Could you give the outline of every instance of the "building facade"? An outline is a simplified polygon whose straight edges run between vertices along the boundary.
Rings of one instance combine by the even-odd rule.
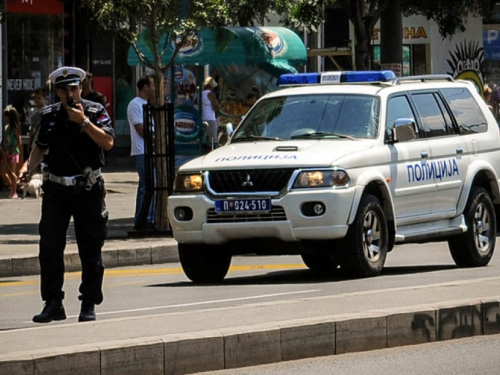
[[[96,24],[92,22],[87,10],[81,8],[77,1],[71,0],[10,0],[3,2],[2,45],[2,55],[0,60],[2,65],[2,88],[0,97],[2,108],[12,104],[20,113],[23,131],[23,141],[27,143],[30,113],[35,106],[31,96],[35,88],[42,88],[45,92],[48,104],[54,103],[57,99],[48,79],[50,72],[59,67],[67,65],[77,66],[93,73],[94,90],[106,96],[106,108],[120,128],[124,128],[126,121],[126,106],[133,97],[135,88],[135,68],[128,66],[126,59],[128,46],[125,42],[112,37]]]

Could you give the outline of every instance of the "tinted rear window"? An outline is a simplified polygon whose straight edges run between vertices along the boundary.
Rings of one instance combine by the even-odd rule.
[[[462,134],[481,133],[487,131],[487,121],[478,105],[470,92],[464,88],[451,88],[447,89],[441,89],[441,91],[449,105],[453,114],[457,121],[459,127]]]

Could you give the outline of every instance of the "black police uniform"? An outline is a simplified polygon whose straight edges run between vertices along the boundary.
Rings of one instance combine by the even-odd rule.
[[[99,304],[103,301],[102,285],[104,268],[101,256],[101,250],[107,235],[108,214],[105,204],[105,187],[103,179],[100,175],[92,186],[85,180],[83,186],[67,186],[49,179],[44,179],[41,219],[39,226],[40,238],[39,258],[41,270],[41,296],[44,301],[60,300],[64,298],[63,286],[64,278],[64,253],[67,231],[71,217],[73,217],[77,243],[82,269],[79,300]],[[43,157],[51,176],[66,177],[82,175],[82,170],[89,166],[95,171],[104,166],[104,156],[103,149],[95,143],[80,125],[70,121],[67,113],[60,103],[47,107],[43,112],[36,144],[41,149],[49,149],[49,153]],[[111,120],[105,108],[100,104],[85,100],[81,101],[85,115],[92,123],[114,137],[114,130],[111,124]]]

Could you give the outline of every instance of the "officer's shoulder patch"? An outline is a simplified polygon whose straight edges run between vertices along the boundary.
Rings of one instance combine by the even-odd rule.
[[[58,110],[59,106],[57,104],[46,107],[42,111],[42,115],[45,115],[49,113],[56,112]]]

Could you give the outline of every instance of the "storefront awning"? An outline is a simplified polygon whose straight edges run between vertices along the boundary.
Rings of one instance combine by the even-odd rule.
[[[307,60],[307,52],[302,40],[292,31],[283,27],[225,27],[221,28],[207,28],[197,31],[181,49],[175,59],[175,65],[207,65],[218,66],[223,65],[227,67],[256,66],[275,76],[288,72],[292,73],[297,71],[296,67],[303,66]],[[151,45],[148,37],[149,33],[145,31],[140,36],[137,42],[138,49],[152,62],[154,61]],[[134,66],[141,63],[134,49],[130,47],[128,54],[128,64]],[[169,63],[173,55],[174,50],[171,43],[167,48],[162,60],[165,65]],[[163,45],[167,37],[165,34],[160,40],[159,45]]]

